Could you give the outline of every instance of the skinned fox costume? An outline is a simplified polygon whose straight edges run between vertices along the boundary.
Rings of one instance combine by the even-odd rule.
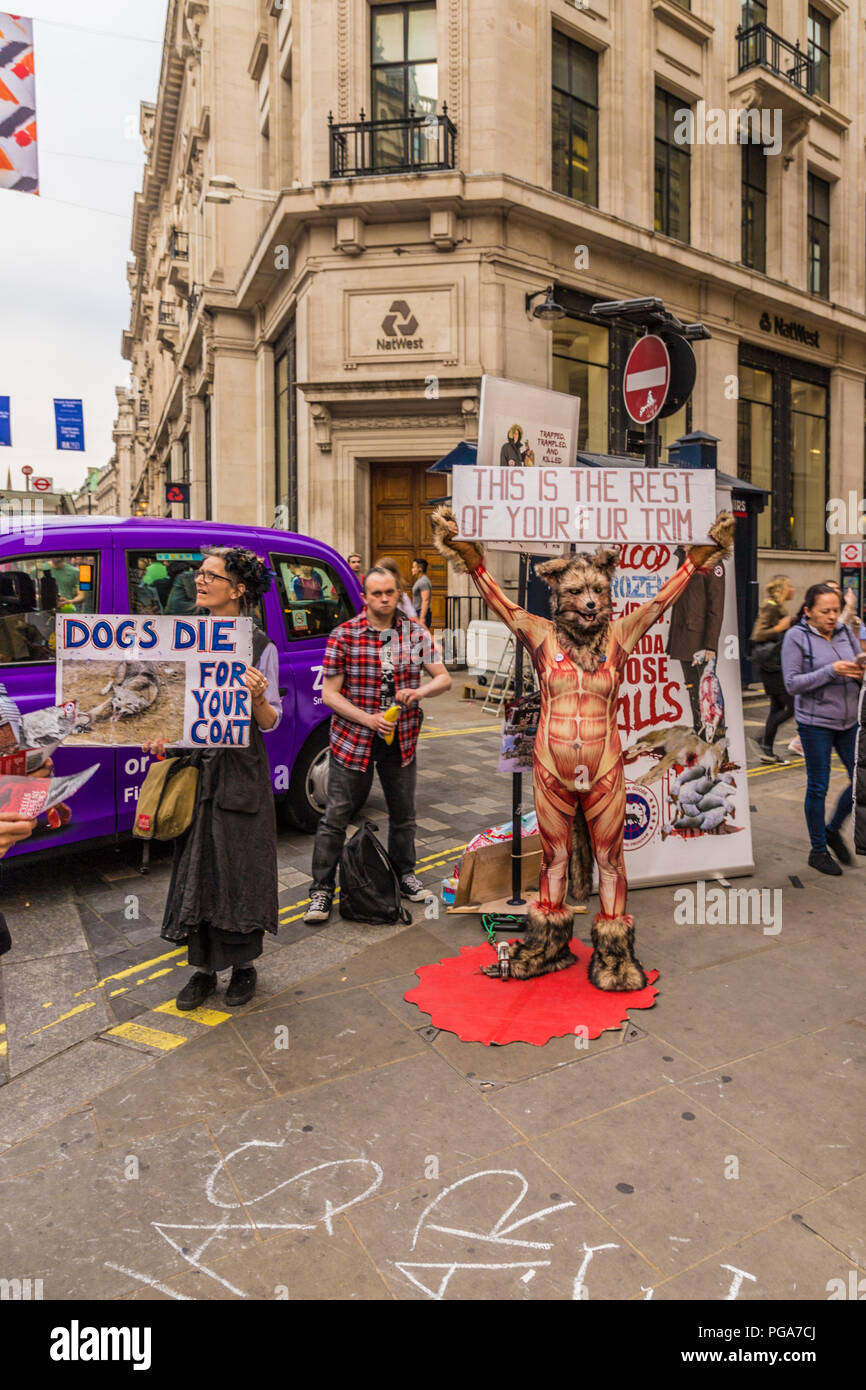
[[[623,849],[626,798],[623,757],[617,724],[618,694],[627,659],[642,636],[681,594],[700,566],[730,555],[735,522],[730,513],[721,513],[709,533],[715,543],[690,547],[683,564],[653,598],[619,619],[611,620],[610,582],[618,561],[617,548],[598,549],[594,555],[578,554],[546,562],[535,571],[550,586],[553,621],[528,613],[509,599],[484,568],[482,548],[475,542],[457,539],[457,521],[451,509],[440,507],[430,517],[436,547],[457,569],[468,572],[484,600],[526,647],[537,673],[542,701],[533,759],[533,787],[542,851],[538,901],[530,906],[525,941],[509,945],[511,976],[526,979],[575,964],[570,948],[572,912],[565,904],[570,857],[575,892],[587,897],[591,886],[591,860],[587,834],[599,873],[600,911],[593,921],[589,981],[601,990],[643,989],[647,978],[634,953],[634,922],[626,912],[627,888]],[[487,972],[498,975],[498,964]]]

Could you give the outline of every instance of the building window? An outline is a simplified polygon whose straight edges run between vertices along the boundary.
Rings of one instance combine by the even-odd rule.
[[[742,204],[741,257],[743,264],[762,273],[766,272],[767,159],[762,145],[749,143],[742,147]]]
[[[275,525],[283,530],[298,531],[296,380],[296,348],[295,325],[294,321],[275,347]]]
[[[815,7],[809,6],[807,32],[808,40],[808,55],[813,65],[813,92],[829,103],[830,99],[830,19]]]
[[[422,144],[426,150],[426,133],[421,125],[410,130],[406,123],[411,114],[420,119],[437,113],[438,77],[435,3],[424,2],[375,6],[371,19],[371,109],[373,121],[396,122],[389,129],[373,131],[374,168],[387,170],[388,166],[406,167],[423,159]],[[408,149],[407,142],[411,140],[420,148]]]
[[[810,173],[808,177],[808,289],[812,293],[829,299],[829,245],[830,223],[830,186],[828,182]]]
[[[751,30],[757,25],[767,23],[767,7],[763,0],[742,0],[741,13],[741,27],[744,32]],[[753,65],[766,50],[759,33],[752,33],[744,41],[740,49],[740,69]]]
[[[567,317],[556,322],[553,333],[553,389],[578,396],[581,403],[577,448],[594,453],[606,453],[608,448],[609,350],[609,329],[605,326]]]
[[[553,45],[552,185],[554,191],[593,206],[598,205],[598,59],[593,51],[554,30]]]
[[[789,547],[822,551],[826,549],[827,391],[825,387],[793,378],[791,385],[792,448],[791,452],[792,500],[788,519]]]
[[[739,372],[738,425],[738,477],[772,492],[773,388],[773,373],[740,364]],[[771,496],[770,503],[757,518],[757,545],[770,548],[773,544],[772,527],[772,508],[773,500]]]
[[[690,240],[690,157],[686,147],[675,142],[676,116],[684,109],[681,101],[658,87],[655,96],[655,197],[654,224],[655,230],[686,243]]]
[[[211,397],[209,393],[204,399],[204,450],[205,490],[205,519],[210,520],[212,516],[212,461],[211,438]]]
[[[190,483],[190,447],[189,434],[187,430],[182,437],[182,455],[181,482],[188,484]],[[191,517],[190,501],[188,499],[183,505],[183,516],[186,520]]]

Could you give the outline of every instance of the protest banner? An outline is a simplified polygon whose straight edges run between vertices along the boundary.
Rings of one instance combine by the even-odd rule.
[[[144,743],[158,738],[178,747],[248,747],[252,700],[243,678],[252,662],[252,618],[229,618],[115,615],[57,615],[57,702],[77,701],[77,730],[66,739],[66,745],[119,746]]]
[[[554,545],[559,551],[568,544],[646,542],[668,546],[705,540],[716,514],[715,471],[706,469],[580,468],[508,469],[476,466],[453,470],[453,505],[462,538],[489,543],[510,542],[535,552],[543,545]]]

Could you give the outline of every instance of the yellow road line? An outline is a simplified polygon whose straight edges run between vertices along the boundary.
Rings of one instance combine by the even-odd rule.
[[[164,1051],[169,1051],[184,1044],[187,1040],[185,1037],[154,1029],[132,1022],[127,1022],[108,1030],[107,1036],[119,1037]]]
[[[30,1037],[47,1030],[66,1020],[95,1006],[95,1001],[92,1001],[78,1006],[49,1023],[33,1031],[26,1036]]]
[[[449,856],[455,853],[460,853],[467,848],[466,844],[461,844],[421,858],[417,862],[417,872],[422,873],[431,868],[440,867],[443,862],[448,862],[441,859],[442,855]],[[298,916],[287,918],[282,915],[297,908],[306,906],[310,901],[309,897],[292,904],[286,905],[278,910],[281,921],[286,923],[297,920]],[[337,890],[334,899],[335,903],[339,898],[339,890]],[[427,862],[436,859],[436,864]]]
[[[1,1023],[3,1024],[0,1024],[0,1034],[5,1034],[6,1032],[6,1027],[5,1023]]]
[[[8,1045],[5,1040],[0,1043],[0,1057],[3,1057],[7,1055]]]
[[[151,966],[160,965],[165,961],[182,954],[186,948],[180,947],[169,952],[137,964],[115,973],[107,975],[99,980],[92,986],[78,992],[72,997],[79,997],[93,989],[99,988],[112,981],[126,978]]]
[[[434,732],[420,733],[419,740],[436,738],[460,736],[479,733],[495,733],[501,735],[501,726],[498,722],[493,724],[454,730],[448,730],[440,732]]]
[[[154,980],[172,972],[174,966],[169,966],[155,972],[147,976],[147,980]]]
[[[217,1010],[200,1006],[196,1010],[182,1012],[178,1009],[174,1000],[170,1000],[154,1008],[153,1012],[157,1012],[184,1019],[189,1019],[207,1026],[214,1026],[231,1018],[231,1014]]]

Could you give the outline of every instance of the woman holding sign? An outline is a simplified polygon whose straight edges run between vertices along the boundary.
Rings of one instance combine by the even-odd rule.
[[[281,718],[277,650],[258,626],[253,628],[253,665],[247,668],[243,679],[252,699],[249,748],[208,748],[194,754],[200,777],[195,814],[189,831],[175,843],[175,859],[161,934],[166,941],[187,942],[189,963],[198,968],[175,1000],[179,1010],[196,1009],[217,988],[217,971],[233,969],[224,1002],[231,1007],[244,1004],[254,996],[257,975],[252,963],[262,952],[264,931],[277,932],[276,826],[269,763],[262,733],[275,730]],[[202,564],[195,576],[197,606],[213,617],[227,618],[248,615],[271,584],[271,573],[264,561],[244,548],[216,547],[203,552]],[[163,756],[166,744],[160,740],[144,745],[144,750]]]

